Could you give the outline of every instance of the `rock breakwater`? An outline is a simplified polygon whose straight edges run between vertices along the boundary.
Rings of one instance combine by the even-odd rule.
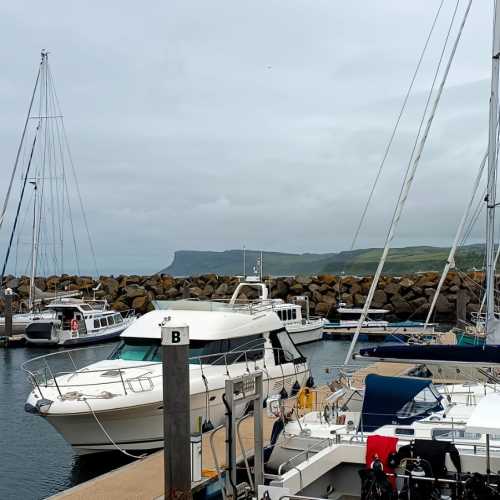
[[[214,299],[229,299],[239,282],[238,278],[210,274],[191,278],[176,278],[166,275],[141,276],[135,275],[101,276],[98,280],[91,277],[69,275],[42,277],[36,278],[36,287],[45,292],[52,292],[56,290],[77,291],[90,298],[106,299],[112,307],[119,310],[134,309],[141,314],[153,309],[152,301],[188,298],[203,300]],[[321,275],[274,278],[266,278],[271,297],[291,301],[298,296],[309,296],[311,313],[334,319],[337,315],[336,308],[341,301],[348,306],[363,307],[372,281],[372,277]],[[386,276],[382,277],[375,293],[372,308],[389,309],[388,320],[425,319],[439,280],[439,273],[429,272],[398,277]],[[462,274],[451,272],[447,277],[436,305],[435,320],[453,322],[479,310],[481,287],[484,278],[481,272]],[[18,311],[24,306],[29,293],[29,278],[25,276],[18,277],[8,276],[3,280],[3,286],[13,289],[15,293],[14,305]],[[250,300],[257,298],[257,292],[247,287],[243,298]],[[97,292],[92,290],[102,283]],[[4,309],[0,298],[0,311]]]

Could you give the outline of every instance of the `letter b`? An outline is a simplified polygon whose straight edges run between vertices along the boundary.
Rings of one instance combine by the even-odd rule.
[[[172,344],[175,344],[180,343],[181,339],[180,332],[178,331],[172,331],[171,333],[172,337],[171,338]]]

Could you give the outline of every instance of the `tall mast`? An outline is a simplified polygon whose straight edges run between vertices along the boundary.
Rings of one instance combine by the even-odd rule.
[[[495,278],[495,260],[494,249],[495,239],[494,231],[496,196],[497,154],[498,89],[499,79],[500,32],[500,10],[495,0],[493,31],[492,58],[491,87],[489,118],[488,166],[487,196],[486,197],[487,207],[486,230],[486,332],[490,334],[491,326],[491,322],[494,318],[495,305],[494,300]]]
[[[34,187],[33,219],[32,228],[32,247],[31,270],[30,280],[29,297],[29,301],[28,303],[30,312],[33,310],[34,300],[35,280],[38,249],[38,236],[37,213],[37,184],[36,180],[30,182]]]

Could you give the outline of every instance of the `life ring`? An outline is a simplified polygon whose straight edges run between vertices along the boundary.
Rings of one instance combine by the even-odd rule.
[[[71,331],[75,332],[78,331],[79,327],[79,323],[78,322],[74,317],[71,321]]]

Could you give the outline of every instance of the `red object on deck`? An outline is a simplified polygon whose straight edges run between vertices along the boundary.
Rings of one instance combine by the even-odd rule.
[[[388,458],[390,454],[397,451],[397,446],[398,438],[389,436],[374,435],[370,435],[367,439],[366,455],[365,459],[367,468],[372,468],[373,461],[379,458],[383,465],[383,471],[386,473],[394,473],[394,469],[388,466]],[[395,479],[393,476],[389,478],[394,487],[395,483]]]

